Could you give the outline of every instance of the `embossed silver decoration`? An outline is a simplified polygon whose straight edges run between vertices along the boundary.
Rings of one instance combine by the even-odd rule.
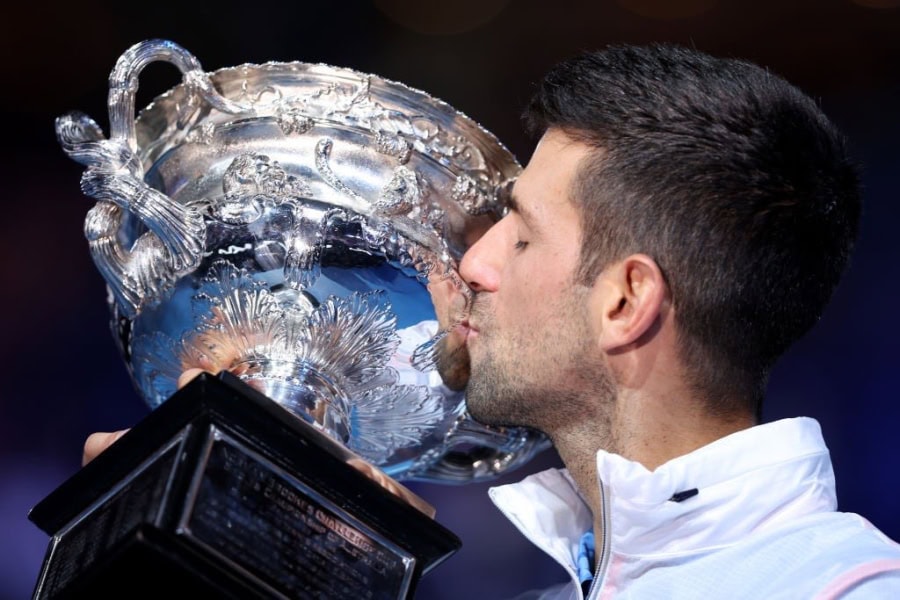
[[[152,407],[174,394],[179,376],[189,369],[228,370],[396,478],[460,483],[495,476],[526,461],[548,444],[543,436],[529,430],[484,427],[469,418],[462,394],[444,387],[429,355],[440,336],[424,280],[430,275],[450,277],[474,232],[485,229],[500,212],[494,190],[517,175],[519,167],[507,149],[473,121],[425,93],[378,77],[320,64],[276,63],[238,66],[206,74],[193,56],[169,41],[140,42],[122,55],[110,76],[108,139],[92,119],[76,112],[57,119],[57,136],[67,154],[87,167],[82,179],[82,191],[98,201],[86,217],[85,232],[93,259],[107,283],[115,332],[137,389]],[[183,73],[183,82],[158,98],[135,118],[135,97],[139,72],[153,61],[169,61]]]

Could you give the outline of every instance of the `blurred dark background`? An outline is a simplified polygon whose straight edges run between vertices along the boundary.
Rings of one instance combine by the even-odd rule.
[[[199,6],[89,1],[74,3],[17,3],[5,9],[0,30],[2,61],[2,254],[0,260],[3,384],[0,390],[0,600],[29,598],[49,539],[27,520],[28,509],[79,468],[83,440],[90,432],[128,427],[148,412],[132,388],[108,331],[104,287],[89,257],[81,226],[92,201],[79,193],[80,166],[65,157],[54,139],[53,118],[69,110],[81,109],[106,128],[106,78],[120,54],[138,40],[167,37],[190,50],[208,70],[245,63],[299,60],[351,67],[407,83],[438,96],[492,130],[525,163],[534,143],[522,134],[517,115],[540,76],[552,63],[578,52],[616,43],[677,42],[719,55],[749,58],[788,78],[815,97],[849,137],[864,170],[866,205],[858,249],[847,275],[819,326],[791,350],[772,377],[765,420],[805,414],[820,420],[835,463],[841,510],[860,512],[894,539],[900,539],[900,456],[897,351],[900,244],[897,233],[900,154],[900,0],[615,0],[575,1],[459,0],[448,4],[403,0],[271,3],[221,1]],[[438,519],[461,536],[465,548],[423,580],[418,598],[502,598],[529,588],[564,580],[564,573],[519,536],[486,499],[486,484],[461,487],[410,485],[438,508]],[[175,68],[154,64],[142,75],[139,107],[179,81]],[[559,463],[550,451],[504,482]]]

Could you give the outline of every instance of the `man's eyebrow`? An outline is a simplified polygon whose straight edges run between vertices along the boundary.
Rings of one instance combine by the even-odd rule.
[[[523,207],[512,190],[510,190],[505,196],[504,203],[506,208],[511,211],[516,212],[526,223],[530,225],[535,223],[535,219],[531,212]]]

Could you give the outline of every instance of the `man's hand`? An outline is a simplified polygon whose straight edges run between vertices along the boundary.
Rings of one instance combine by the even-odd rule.
[[[433,518],[433,510],[418,497],[369,463],[359,458],[351,458],[346,462],[377,483],[382,487]],[[109,432],[97,432],[92,434],[87,438],[83,449],[82,466],[86,465],[109,447],[130,430],[124,429],[119,431]],[[178,384],[179,389],[203,372],[203,369],[196,368],[187,370],[179,377]]]
[[[92,434],[87,438],[83,449],[82,466],[86,465],[104,451],[129,430],[127,429],[111,432],[97,432]],[[178,379],[177,384],[178,389],[180,389],[189,382],[204,371],[204,369],[198,368],[187,369]]]
[[[113,432],[99,432],[91,434],[86,441],[83,449],[82,466],[84,466],[105,450],[129,430],[124,429]]]
[[[349,459],[346,463],[352,466],[385,489],[421,511],[431,518],[434,518],[435,511],[432,507],[399,483],[375,467],[371,464],[360,458],[355,457]]]

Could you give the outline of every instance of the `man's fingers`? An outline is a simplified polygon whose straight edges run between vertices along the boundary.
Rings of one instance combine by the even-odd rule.
[[[83,450],[82,465],[83,466],[90,462],[128,431],[128,429],[112,432],[99,432],[91,434],[85,442]],[[205,371],[210,372],[206,369],[198,368],[191,368],[182,373],[177,382],[177,388],[181,388],[197,376]]]
[[[369,463],[359,458],[353,457],[346,462],[377,483],[383,488],[419,509],[425,511],[420,507],[421,500],[415,497],[412,493],[386,474]]]
[[[87,464],[117,440],[128,431],[128,429],[112,432],[98,432],[90,435],[85,442],[83,451],[82,466]]]
[[[177,388],[180,389],[183,387],[193,379],[200,374],[204,372],[204,369],[200,368],[191,368],[183,372],[179,377],[177,381]]]

